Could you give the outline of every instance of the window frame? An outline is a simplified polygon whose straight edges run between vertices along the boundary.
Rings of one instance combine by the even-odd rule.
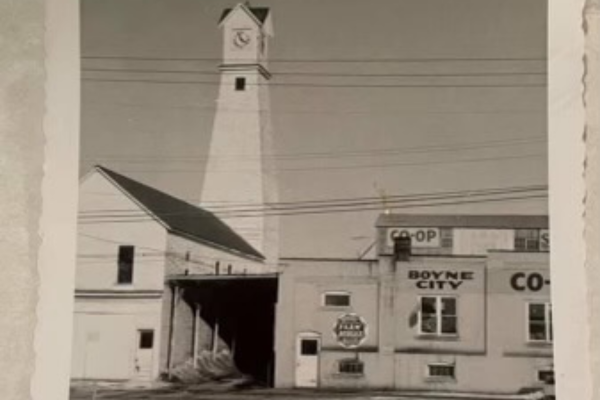
[[[236,76],[235,78],[234,85],[235,91],[244,91],[246,90],[247,82],[246,77],[244,77]]]
[[[448,362],[434,362],[426,364],[426,380],[437,380],[452,381],[456,381],[456,364]],[[452,375],[431,375],[431,367],[442,367],[451,368]]]
[[[154,329],[139,329],[138,332],[139,332],[138,341],[138,350],[149,350],[154,349],[155,345],[155,333]],[[145,340],[144,341],[145,336],[143,335],[147,335],[149,334],[150,336],[150,347],[147,347],[147,344]]]
[[[339,309],[350,308],[352,305],[352,294],[348,291],[324,291],[321,296],[321,306],[325,308],[332,308]],[[346,296],[348,300],[348,305],[339,305],[327,304],[327,296]]]
[[[453,295],[418,295],[418,302],[418,335],[422,337],[456,338],[459,336],[458,321],[458,297]],[[422,324],[423,320],[422,313],[423,298],[434,298],[436,310],[435,316],[436,320],[436,332],[424,332]],[[443,315],[441,306],[443,299],[450,299],[454,301],[455,314],[451,315],[455,318],[455,332],[449,333],[442,332],[442,327]]]
[[[526,327],[525,325],[527,342],[531,344],[552,344],[554,337],[553,338],[552,304],[550,301],[536,300],[526,301],[525,307],[526,305]],[[531,305],[542,305],[544,308],[544,331],[545,339],[536,339],[532,338],[531,331]]]
[[[120,286],[125,286],[133,284],[134,276],[134,271],[136,254],[136,250],[134,245],[119,245],[117,253],[117,275],[116,284]],[[131,249],[131,260],[123,260],[125,257],[125,255],[121,253],[126,249]],[[124,279],[125,274],[122,269],[122,263],[128,263],[129,267],[127,275],[127,279]]]
[[[515,251],[520,252],[537,252],[541,251],[540,229],[515,229],[514,243],[514,247]],[[524,234],[533,234],[535,238],[524,236],[526,237],[519,237],[519,233]],[[524,246],[521,249],[517,244],[519,240],[523,241]],[[534,244],[533,248],[530,248],[530,244]]]
[[[537,368],[536,375],[537,381],[546,385],[554,385],[555,383],[555,372],[553,367],[543,367],[538,369]],[[551,382],[547,379],[542,379],[541,375],[543,374],[551,374]]]
[[[338,374],[355,376],[364,375],[365,365],[363,361],[359,359],[351,358],[339,359],[337,363],[338,367],[337,370]],[[345,365],[359,366],[359,371],[343,371],[342,368]]]
[[[440,235],[440,247],[443,249],[452,249],[454,246],[454,232],[453,228],[441,228],[439,229]]]

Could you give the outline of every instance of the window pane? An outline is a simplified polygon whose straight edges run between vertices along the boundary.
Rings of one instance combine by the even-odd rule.
[[[548,326],[548,337],[551,342],[553,339],[553,326],[552,313],[552,309],[550,304],[548,304],[548,322],[547,320]]]
[[[543,304],[530,304],[529,307],[529,320],[532,321],[544,321],[545,319],[545,305]]]
[[[318,351],[318,341],[313,339],[302,339],[301,342],[301,355],[317,355]]]
[[[435,314],[421,314],[421,332],[424,333],[437,333],[437,319]]]
[[[441,299],[442,305],[442,315],[456,315],[456,299],[454,298],[443,298]]]
[[[346,294],[326,294],[325,297],[325,306],[335,306],[340,307],[349,306],[350,304],[350,296]]]
[[[456,334],[457,332],[457,320],[456,316],[443,316],[442,318],[441,331],[442,333],[447,334]]]
[[[341,373],[358,374],[362,374],[364,371],[364,364],[359,360],[343,360],[339,362],[339,372]]]
[[[151,349],[153,346],[153,331],[141,331],[140,333],[140,337],[139,348],[142,349]]]
[[[422,298],[421,299],[421,312],[425,314],[435,314],[436,312],[436,300],[438,300],[434,297],[424,297]]]
[[[133,273],[134,250],[134,246],[120,246],[118,256],[118,265],[117,282],[120,284],[125,284],[132,283]]]
[[[246,82],[245,78],[241,77],[237,77],[235,81],[235,87],[236,91],[241,91],[245,90]]]
[[[432,377],[443,377],[454,378],[455,373],[455,369],[453,365],[430,365],[428,366],[429,372],[429,376]]]
[[[552,370],[542,370],[538,371],[538,380],[545,383],[550,385],[554,384],[555,380],[554,375],[554,371]]]
[[[546,326],[544,322],[530,321],[529,326],[529,334],[530,340],[546,340]]]

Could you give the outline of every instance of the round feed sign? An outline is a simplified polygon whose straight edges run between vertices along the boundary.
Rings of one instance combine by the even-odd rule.
[[[344,314],[339,317],[334,327],[334,334],[338,343],[345,348],[356,348],[366,339],[367,333],[367,325],[363,319],[356,314]]]

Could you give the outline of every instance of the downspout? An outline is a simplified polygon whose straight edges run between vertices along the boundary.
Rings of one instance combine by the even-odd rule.
[[[170,310],[169,333],[168,355],[167,360],[167,369],[169,381],[172,377],[173,355],[172,356],[174,341],[174,328],[176,293],[178,292],[175,284],[170,284],[171,292],[171,305]]]

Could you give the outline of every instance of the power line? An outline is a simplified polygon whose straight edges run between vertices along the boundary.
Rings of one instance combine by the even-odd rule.
[[[332,158],[339,157],[349,157],[381,155],[393,155],[411,153],[416,152],[420,153],[424,152],[453,151],[465,149],[469,150],[490,147],[498,147],[524,144],[544,141],[547,139],[545,135],[537,135],[528,137],[500,140],[494,140],[474,142],[466,142],[451,144],[437,144],[421,146],[386,147],[380,148],[357,150],[314,151],[308,152],[280,153],[265,154],[261,156],[248,156],[247,154],[235,153],[215,157],[219,159],[225,159],[230,158],[236,161],[246,158],[253,160],[261,160],[266,158],[281,159],[288,159],[320,157]],[[197,156],[179,156],[175,157],[151,156],[128,156],[98,156],[95,158],[110,159],[116,159],[125,158],[129,160],[204,160],[214,157],[209,155]]]
[[[335,115],[335,114],[352,115],[393,115],[408,114],[412,115],[419,114],[445,115],[462,114],[473,115],[534,114],[545,113],[546,109],[508,109],[500,110],[496,109],[492,110],[460,110],[450,111],[434,110],[386,109],[374,108],[367,110],[348,110],[318,109],[320,110],[282,109],[272,110],[261,109],[258,112],[270,115],[292,115],[297,114],[301,115],[308,114]],[[257,109],[228,108],[211,105],[177,105],[165,104],[133,103],[113,102],[107,103],[87,101],[83,103],[84,107],[108,107],[151,108],[163,110],[167,110],[171,109],[176,110],[210,110],[212,115],[217,109],[230,113],[256,113]]]
[[[405,195],[393,195],[385,196],[385,199],[380,196],[345,198],[337,198],[286,202],[268,203],[263,206],[257,206],[256,204],[242,203],[238,203],[234,205],[219,205],[207,207],[214,211],[223,210],[222,212],[272,211],[290,209],[341,207],[369,205],[375,203],[380,204],[384,200],[386,204],[409,201],[440,199],[444,199],[456,197],[465,197],[497,195],[536,191],[547,191],[547,185],[531,185],[523,186],[471,190],[436,192],[411,194]],[[95,215],[100,217],[114,213],[137,214],[146,215],[146,213],[133,209],[112,209],[110,210],[102,210],[84,211],[80,212],[80,218],[90,218]],[[188,212],[173,212],[162,215],[186,215]]]
[[[470,163],[493,162],[507,160],[520,160],[545,157],[547,154],[536,153],[520,155],[496,157],[486,157],[455,160],[433,161],[430,160],[418,162],[386,163],[343,166],[297,167],[299,168],[278,168],[265,170],[265,172],[295,172],[318,171],[335,171],[363,169],[389,168],[407,166],[426,166]],[[122,170],[131,173],[198,173],[203,171],[211,173],[233,173],[254,172],[254,170],[244,169],[218,170],[212,170],[204,168],[196,169],[175,169],[153,170]]]
[[[331,159],[351,157],[390,156],[402,154],[410,154],[433,153],[464,150],[472,150],[486,148],[493,148],[527,144],[541,142],[545,140],[545,136],[533,136],[535,137],[480,142],[464,143],[452,145],[438,145],[420,146],[396,148],[384,148],[364,150],[342,151],[301,152],[295,153],[266,154],[262,156],[250,156],[242,154],[233,154],[218,156],[202,156],[174,157],[152,156],[137,157],[125,156],[97,156],[92,159],[97,160],[124,160],[119,162],[129,163],[168,162],[188,162],[203,161],[209,159],[215,159],[225,161],[237,162],[246,160],[253,161],[262,160],[266,158],[288,161],[295,161],[305,159],[314,159],[324,158]],[[83,159],[89,160],[92,158],[85,158]]]
[[[352,78],[384,78],[407,77],[424,77],[428,78],[441,77],[478,77],[531,76],[545,76],[548,74],[544,71],[526,72],[512,71],[490,72],[472,72],[450,73],[352,73],[330,72],[287,71],[272,71],[272,76],[276,78],[280,76],[327,77]],[[173,69],[169,70],[161,69],[145,69],[123,68],[82,68],[82,72],[116,72],[125,73],[158,74],[186,74],[216,76],[222,76],[222,72],[214,71],[190,70]]]
[[[503,56],[501,57],[415,57],[393,58],[306,58],[268,58],[267,63],[426,63],[433,62],[435,63],[446,62],[546,62],[548,57],[534,56],[527,57],[509,56]],[[143,61],[202,61],[223,62],[222,57],[157,57],[143,56],[121,55],[82,55],[81,60],[120,60]],[[256,62],[256,59],[239,59],[238,62]]]
[[[413,204],[393,205],[385,208],[390,210],[419,208],[437,207],[444,206],[453,206],[470,204],[491,203],[510,201],[533,200],[543,200],[547,199],[547,195],[524,195],[522,196],[516,196],[491,199],[478,199],[429,203],[419,203]],[[264,214],[269,217],[330,214],[354,212],[375,211],[381,211],[381,206],[375,207],[364,207],[330,210],[307,210],[284,212],[269,214]],[[147,222],[152,217],[140,218],[136,219],[121,219],[94,221],[80,221],[79,224],[87,225],[129,223]],[[223,215],[218,217],[222,219],[237,218],[258,218],[260,214],[253,215],[246,214],[242,215]]]
[[[540,88],[544,88],[548,85],[544,83],[498,84],[485,84],[481,83],[475,84],[381,84],[338,84],[298,83],[284,83],[270,82],[268,83],[246,83],[247,86],[291,87],[308,88],[343,88],[347,89],[360,88],[375,88],[379,89],[390,88],[531,88],[535,87]],[[225,83],[206,81],[174,80],[140,79],[91,78],[82,78],[83,81],[93,82],[116,83],[134,83],[157,84],[163,85],[167,84],[182,85],[229,85]]]
[[[301,211],[310,209],[327,210],[342,208],[348,208],[353,209],[377,204],[387,208],[391,205],[423,201],[442,200],[447,200],[453,198],[461,198],[486,197],[531,192],[547,191],[547,188],[530,189],[526,188],[498,191],[482,191],[478,192],[470,191],[453,194],[446,193],[438,195],[420,196],[380,199],[364,201],[334,202],[323,202],[308,204],[295,204],[291,203],[277,206],[273,206],[244,208],[233,208],[220,210],[214,210],[214,214],[222,217],[226,216],[248,214],[270,215],[290,211]],[[147,213],[134,210],[122,210],[120,214],[109,214],[115,211],[107,209],[105,214],[101,214],[103,210],[97,210],[95,216],[91,213],[87,215],[80,215],[80,220],[94,220],[117,218],[136,218],[140,216],[148,217]],[[162,211],[161,216],[182,216],[189,215],[191,211],[166,212]],[[206,218],[211,218],[211,215],[207,215]]]
[[[255,263],[263,265],[268,265],[277,266],[280,264],[265,262],[267,261],[256,261],[223,257],[213,257],[205,255],[200,256],[196,255],[192,258],[187,259],[187,254],[181,253],[182,252],[160,250],[152,247],[136,245],[135,247],[140,249],[151,250],[166,256],[170,256],[191,263],[199,263],[201,266],[210,268],[214,271],[215,262],[245,263],[246,262]],[[119,241],[79,232],[78,235],[102,242],[120,245],[128,245],[132,243]],[[117,255],[110,254],[106,254],[107,258],[113,258]],[[197,259],[212,260],[211,264]]]
[[[482,193],[493,194],[501,192],[528,191],[548,191],[548,185],[525,185],[523,186],[497,187],[478,189],[468,189],[452,191],[442,191],[426,192],[398,195],[385,195],[386,200],[428,198],[432,196],[441,196],[445,195],[450,196],[462,195],[469,196]],[[381,201],[383,196],[358,196],[360,197],[344,198],[312,199],[305,199],[290,201],[285,201],[266,203],[265,207],[289,206],[291,205],[345,203],[363,201]],[[252,207],[256,207],[256,203],[246,203],[221,201],[208,203],[204,206],[211,209],[223,209]],[[113,196],[120,196],[120,194],[113,193],[91,192],[85,194]],[[137,209],[111,209],[110,212],[126,212],[137,211]],[[99,212],[103,212],[103,210],[80,211],[80,215],[93,214]],[[189,199],[195,201],[197,199]]]

